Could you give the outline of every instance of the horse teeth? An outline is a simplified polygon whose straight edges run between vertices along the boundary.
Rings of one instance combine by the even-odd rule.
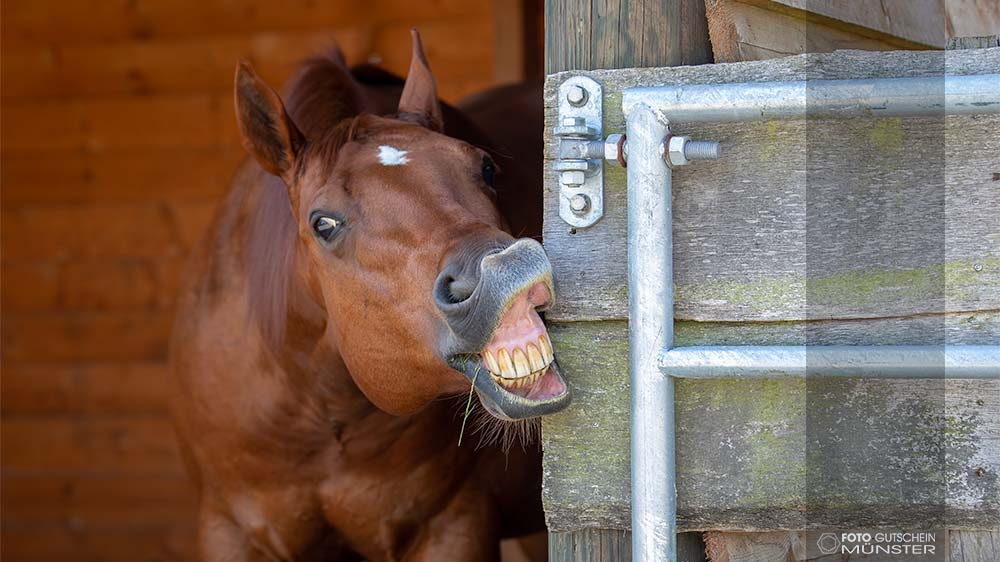
[[[527,346],[527,354],[531,367],[531,371],[537,371],[544,368],[546,363],[538,349],[534,344],[529,343]]]
[[[539,346],[546,364],[553,360],[553,351],[550,343],[546,334],[544,334],[538,337]]]
[[[522,377],[526,376],[530,373],[531,369],[528,364],[528,360],[524,353],[521,349],[515,349],[513,352],[513,361],[517,376]]]
[[[510,378],[512,379],[516,377],[516,372],[510,356],[506,350],[507,349],[500,349],[497,354],[497,360],[500,372],[504,378]]]
[[[497,362],[493,355],[489,350],[485,350],[482,354],[483,360],[488,370],[492,373],[498,373],[500,370],[498,366]]]

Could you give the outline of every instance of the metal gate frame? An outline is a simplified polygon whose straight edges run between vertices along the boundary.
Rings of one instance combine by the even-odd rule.
[[[674,378],[826,376],[877,378],[1000,378],[1000,346],[725,346],[673,347],[672,178],[668,149],[671,122],[727,122],[783,119],[860,117],[904,117],[985,113],[1000,114],[1000,75],[854,80],[828,80],[631,88],[624,91],[622,105],[627,124],[628,265],[630,358],[632,549],[635,562],[676,561],[676,496],[674,398]]]

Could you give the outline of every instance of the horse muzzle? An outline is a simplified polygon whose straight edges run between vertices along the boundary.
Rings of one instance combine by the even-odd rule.
[[[445,355],[452,367],[464,373],[473,384],[484,406],[494,416],[504,419],[520,419],[536,417],[561,410],[569,404],[570,393],[558,367],[546,329],[538,313],[551,305],[554,299],[551,265],[541,245],[530,238],[513,241],[500,239],[469,244],[450,259],[435,282],[434,300],[448,322],[449,333],[444,346]]]

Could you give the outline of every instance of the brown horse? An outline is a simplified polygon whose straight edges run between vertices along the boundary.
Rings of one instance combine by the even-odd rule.
[[[564,408],[570,398],[539,314],[554,299],[549,262],[537,240],[512,237],[498,209],[493,186],[506,194],[492,156],[472,143],[485,144],[481,131],[458,111],[440,105],[417,33],[406,85],[371,69],[352,74],[338,54],[308,62],[290,87],[287,105],[242,62],[236,70],[236,113],[243,141],[253,160],[241,167],[209,233],[194,256],[192,274],[180,298],[171,355],[177,385],[172,405],[184,455],[201,495],[199,546],[204,561],[323,560],[498,560],[498,540],[543,529],[538,448],[458,445],[470,383],[483,407],[501,421],[532,418]],[[521,216],[519,231],[538,232],[530,214]]]

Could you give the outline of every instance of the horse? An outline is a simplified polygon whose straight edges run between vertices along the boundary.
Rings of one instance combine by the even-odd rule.
[[[489,143],[487,122],[440,103],[418,34],[414,29],[412,59],[406,82],[371,68],[351,71],[338,51],[306,61],[282,98],[241,61],[235,75],[235,108],[242,142],[250,157],[239,168],[207,234],[194,251],[178,304],[170,350],[173,392],[170,402],[182,456],[199,493],[198,550],[203,562],[280,560],[497,561],[499,540],[543,530],[539,448],[461,443],[468,407],[506,429],[564,408],[571,398],[540,315],[555,299],[550,262],[538,241],[511,232],[539,233],[535,211],[513,217],[522,223],[515,232],[499,208],[515,209],[524,187],[506,185]]]

